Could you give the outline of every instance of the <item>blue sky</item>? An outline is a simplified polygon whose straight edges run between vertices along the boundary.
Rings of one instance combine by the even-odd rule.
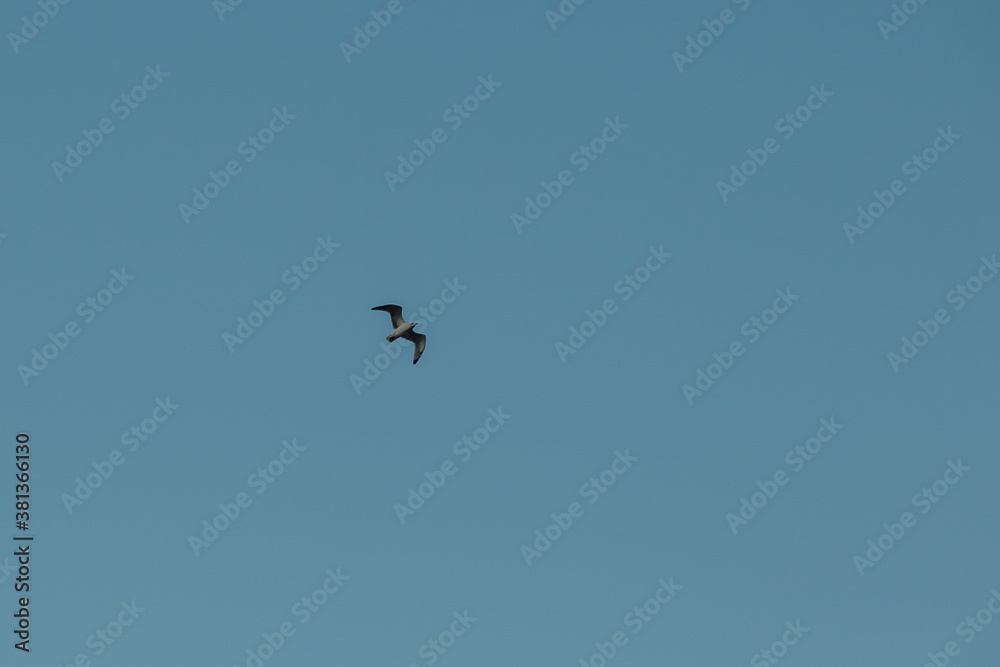
[[[0,274],[4,282],[4,499],[13,514],[15,435],[30,434],[30,530],[31,545],[29,655],[5,646],[20,664],[371,665],[819,665],[925,665],[934,654],[962,665],[990,665],[1000,657],[1000,627],[977,624],[1000,609],[996,548],[998,309],[997,152],[998,8],[989,2],[902,4],[894,28],[892,2],[586,2],[558,22],[559,3],[266,3],[247,0],[225,12],[211,2],[68,4],[18,0],[3,9],[6,160],[0,162]],[[371,307],[397,302],[429,338],[419,365],[407,341],[386,344],[390,318]],[[13,556],[0,569],[4,615],[17,610]],[[342,47],[377,19],[386,24],[355,53]],[[879,217],[858,230],[859,206]]]

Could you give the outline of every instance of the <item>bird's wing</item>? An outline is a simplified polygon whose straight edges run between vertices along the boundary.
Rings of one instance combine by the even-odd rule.
[[[397,305],[390,304],[372,308],[372,310],[378,310],[387,312],[390,314],[393,328],[395,329],[404,323],[402,312],[402,308]]]
[[[422,334],[416,333],[411,330],[402,336],[415,344],[414,353],[413,364],[416,364],[423,352],[426,346],[426,336]]]

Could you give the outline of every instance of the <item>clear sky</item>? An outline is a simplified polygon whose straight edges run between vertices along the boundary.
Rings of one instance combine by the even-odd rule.
[[[0,163],[3,334],[0,608],[5,619],[2,665],[428,665],[899,666],[996,664],[1000,651],[999,595],[997,349],[1000,238],[996,217],[1000,8],[993,2],[907,2],[895,13],[891,2],[583,2],[502,2],[260,2],[97,3],[16,0],[3,6],[4,158]],[[14,535],[30,535],[30,654],[14,649]],[[30,526],[14,529],[15,435],[30,434]],[[390,318],[371,307],[399,303],[429,342],[416,366],[411,342],[386,343]]]

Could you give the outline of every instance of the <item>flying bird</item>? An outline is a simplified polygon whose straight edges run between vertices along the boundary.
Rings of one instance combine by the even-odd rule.
[[[387,337],[387,341],[392,342],[399,338],[403,338],[414,343],[415,346],[414,351],[413,364],[416,364],[425,349],[426,343],[426,336],[412,331],[419,323],[415,322],[411,323],[407,323],[403,318],[402,313],[402,308],[397,305],[390,304],[372,308],[372,310],[376,310],[388,312],[391,317],[391,322],[394,329],[392,333]]]

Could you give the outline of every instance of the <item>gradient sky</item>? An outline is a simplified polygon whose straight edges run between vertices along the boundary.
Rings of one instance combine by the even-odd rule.
[[[1000,589],[996,516],[1000,281],[976,282],[1000,251],[996,214],[999,8],[991,2],[928,2],[885,39],[877,24],[893,14],[891,2],[585,2],[553,29],[546,15],[558,2],[243,2],[220,17],[212,1],[70,3],[0,57],[6,94],[0,256],[4,316],[2,540],[13,546],[14,435],[31,437],[31,652],[23,655],[5,630],[2,664],[54,665],[251,665],[265,634],[294,629],[264,665],[579,665],[622,632],[609,665],[771,665],[761,650],[784,652],[787,623],[809,629],[780,659],[782,666],[922,666],[954,640],[958,667],[995,664],[1000,655],[998,622],[971,635],[960,626]],[[390,318],[371,307],[399,303],[429,337],[418,365],[406,340],[382,358]],[[855,559],[908,511],[914,520],[888,552],[861,573]],[[893,367],[887,357],[941,310],[946,321],[907,363]],[[280,302],[232,352],[223,338],[277,289]],[[189,539],[239,498],[240,515],[196,554]],[[522,549],[571,507],[577,516],[537,558],[526,559]],[[347,62],[342,48],[373,13],[392,20]],[[0,12],[5,34],[51,3],[15,0]],[[384,173],[430,140],[435,151],[391,189]],[[394,507],[430,477],[442,486],[402,523]],[[734,534],[727,519],[761,487],[776,493]],[[16,601],[10,557],[0,559],[0,606],[11,627]],[[631,611],[653,597],[664,581],[675,595],[637,631]],[[810,461],[794,463],[823,420],[844,425]],[[100,142],[71,172],[52,166],[103,124]],[[718,187],[748,158],[766,160],[725,202]],[[709,27],[723,31],[679,72],[674,55]],[[511,222],[545,187],[560,193],[530,225]],[[893,201],[863,235],[846,234],[862,206]],[[949,471],[949,461],[967,468],[934,504],[918,497]],[[341,587],[307,616],[297,604],[323,586],[331,570]],[[99,639],[132,601],[142,611],[110,645]],[[79,483],[112,465],[87,498],[66,508]],[[933,165],[906,166],[950,131]],[[205,205],[194,192],[213,180],[227,184]],[[726,370],[710,365],[736,342],[740,353]],[[689,401],[700,371],[718,378]],[[47,349],[37,376],[18,370]],[[779,289],[793,304],[774,319]],[[466,118],[452,111],[478,90]]]

